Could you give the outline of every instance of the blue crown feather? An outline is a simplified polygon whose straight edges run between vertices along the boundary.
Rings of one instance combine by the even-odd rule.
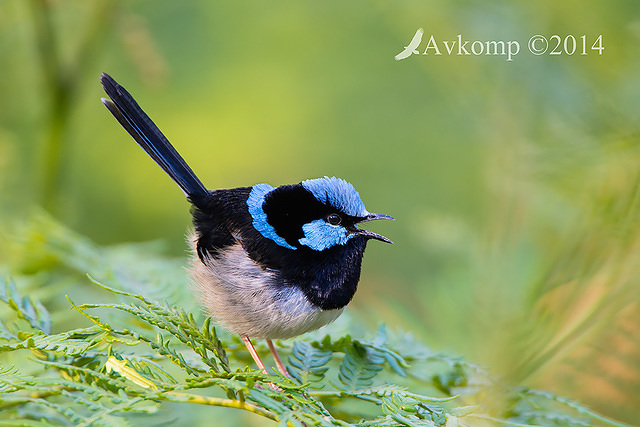
[[[323,203],[331,206],[348,215],[356,217],[364,217],[369,215],[358,193],[355,189],[352,184],[342,179],[334,177],[325,177],[323,178],[312,179],[306,180],[301,183],[303,187],[313,194],[316,199]]]

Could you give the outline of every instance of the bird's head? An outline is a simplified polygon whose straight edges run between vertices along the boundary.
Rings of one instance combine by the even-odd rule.
[[[394,219],[389,215],[371,213],[367,211],[358,193],[350,183],[336,177],[305,180],[299,184],[282,186],[275,188],[267,184],[259,184],[252,187],[247,203],[255,228],[264,237],[271,240],[280,246],[293,250],[306,249],[321,251],[340,245],[344,245],[354,238],[374,239],[389,243],[393,243],[389,239],[371,231],[358,228],[359,223],[379,219]]]

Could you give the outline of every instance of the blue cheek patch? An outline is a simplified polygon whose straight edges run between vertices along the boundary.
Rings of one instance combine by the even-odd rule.
[[[347,231],[344,227],[336,225],[332,225],[326,222],[322,218],[303,225],[302,227],[305,237],[299,239],[299,243],[317,251],[322,251],[336,245],[343,245],[354,235],[347,235]]]
[[[285,239],[278,235],[273,227],[268,223],[267,216],[263,209],[263,205],[267,194],[275,188],[270,185],[265,183],[253,186],[246,203],[250,214],[253,219],[252,223],[255,229],[260,232],[261,235],[273,241],[280,246],[290,249],[296,250],[297,248],[287,243]]]

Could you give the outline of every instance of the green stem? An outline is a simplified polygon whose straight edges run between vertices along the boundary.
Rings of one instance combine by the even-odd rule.
[[[81,72],[88,67],[99,50],[98,46],[104,38],[103,34],[111,22],[113,3],[109,0],[105,0],[95,8],[94,16],[88,21],[86,33],[80,38],[79,47],[74,61],[67,65],[61,62],[57,39],[52,20],[51,2],[47,0],[30,0],[31,5],[36,43],[46,87],[50,92],[44,145],[42,149],[42,162],[40,176],[40,201],[45,208],[51,212],[57,211],[60,194],[65,136],[68,127],[72,105],[78,88]]]
[[[214,406],[233,408],[244,410],[267,418],[274,421],[278,421],[276,415],[262,408],[250,404],[243,400],[236,400],[211,397],[180,392],[169,391],[158,395],[158,399],[163,400],[182,403],[193,403]]]
[[[46,209],[53,210],[60,178],[60,167],[62,147],[62,138],[67,123],[70,95],[60,62],[57,41],[51,19],[51,12],[49,2],[45,0],[31,0],[36,42],[46,86],[50,92],[45,141],[43,149],[43,162],[41,170],[41,202]]]

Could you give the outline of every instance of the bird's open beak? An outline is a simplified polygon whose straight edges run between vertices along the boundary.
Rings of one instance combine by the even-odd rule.
[[[363,230],[356,227],[358,226],[354,226],[358,234],[364,236],[368,238],[377,240],[392,244],[393,242],[389,239],[381,235],[374,232],[367,230]],[[395,220],[394,218],[388,215],[382,214],[372,213],[357,222],[359,223],[366,222],[374,220],[381,219]]]

